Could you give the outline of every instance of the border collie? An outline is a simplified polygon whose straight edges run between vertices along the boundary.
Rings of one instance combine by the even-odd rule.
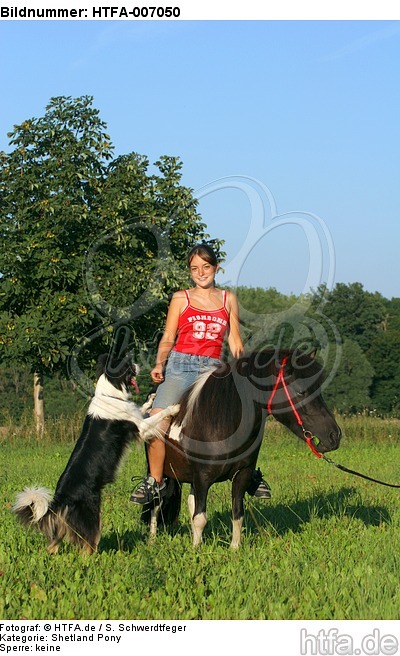
[[[114,480],[123,455],[130,443],[134,441],[146,441],[157,435],[157,425],[165,416],[175,416],[180,406],[171,406],[154,416],[145,418],[137,405],[130,400],[129,385],[136,385],[135,377],[140,369],[126,356],[122,361],[105,355],[99,357],[95,394],[90,404],[79,439],[57,484],[54,497],[47,488],[26,488],[18,495],[12,509],[24,526],[34,526],[44,533],[48,542],[48,553],[56,553],[63,538],[90,554],[96,551],[100,538],[100,514],[102,489]]]

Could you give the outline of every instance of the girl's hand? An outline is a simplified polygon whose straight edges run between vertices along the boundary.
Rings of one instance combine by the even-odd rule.
[[[160,383],[164,380],[163,369],[163,365],[161,364],[156,364],[152,371],[150,373],[152,379],[154,383]]]

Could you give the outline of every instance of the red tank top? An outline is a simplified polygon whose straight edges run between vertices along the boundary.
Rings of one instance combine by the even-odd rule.
[[[226,290],[223,291],[223,307],[216,310],[205,310],[194,307],[190,304],[190,298],[188,293],[185,289],[188,304],[179,317],[177,340],[173,350],[194,355],[199,355],[219,359],[221,355],[224,337],[229,325],[229,315],[226,305]]]

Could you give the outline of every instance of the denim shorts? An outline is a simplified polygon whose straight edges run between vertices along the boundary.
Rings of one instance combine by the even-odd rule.
[[[221,365],[221,360],[205,356],[190,355],[172,350],[170,353],[164,375],[166,379],[159,385],[153,405],[153,408],[165,408],[173,404],[178,403],[182,395],[198,378],[202,374]]]

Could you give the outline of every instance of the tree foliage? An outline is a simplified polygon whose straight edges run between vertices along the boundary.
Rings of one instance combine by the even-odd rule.
[[[400,406],[400,298],[386,299],[378,293],[371,293],[365,290],[361,283],[344,284],[339,282],[332,291],[328,292],[323,286],[314,297],[314,302],[323,302],[323,311],[335,324],[344,343],[342,356],[343,364],[333,382],[328,397],[334,398],[338,408],[348,411],[360,411],[366,408],[379,414],[399,414]],[[354,368],[354,361],[358,360],[354,347],[350,350],[348,339],[360,347],[358,372]],[[352,374],[345,375],[344,369],[347,356],[352,364]],[[366,390],[365,384],[369,379],[366,363],[371,367],[373,374]],[[348,390],[346,391],[346,378],[348,382]],[[354,376],[359,381],[356,385]]]
[[[395,328],[379,332],[375,337],[366,353],[369,361],[374,368],[375,374],[370,393],[372,406],[382,413],[389,414],[391,413],[400,414],[400,329]]]
[[[11,151],[0,153],[0,229],[3,245],[0,255],[0,360],[3,364],[25,366],[33,372],[50,375],[65,370],[72,353],[79,354],[82,366],[87,365],[111,343],[119,326],[128,324],[132,332],[132,344],[137,347],[149,340],[163,327],[164,316],[158,304],[163,300],[165,309],[168,296],[186,281],[185,257],[189,248],[198,241],[207,240],[192,191],[181,184],[182,164],[178,158],[163,156],[155,163],[156,173],[149,174],[149,162],[146,157],[133,153],[112,159],[113,146],[91,96],[78,98],[58,97],[50,100],[43,117],[26,120],[9,134]]]
[[[343,340],[347,338],[359,344],[362,350],[366,350],[380,328],[386,316],[384,301],[383,297],[377,293],[373,294],[364,290],[361,283],[356,282],[350,284],[338,283],[332,291],[328,291],[324,285],[320,287],[313,300],[313,304],[323,304],[323,310],[325,315],[334,322]]]
[[[25,121],[9,134],[12,151],[1,155],[0,180],[0,203],[2,207],[0,229],[4,246],[0,255],[1,284],[0,289],[0,333],[3,346],[3,358],[28,364],[32,371],[52,373],[68,356],[76,336],[90,327],[95,318],[94,310],[88,305],[86,291],[82,283],[82,267],[90,241],[99,231],[99,205],[106,172],[104,160],[110,157],[112,148],[103,123],[91,105],[91,99],[87,97],[74,101],[67,98],[53,98],[49,104],[44,117]]]
[[[338,366],[334,371],[334,375],[330,383],[324,390],[324,397],[328,405],[333,408],[342,413],[348,413],[361,412],[367,410],[371,407],[370,390],[374,374],[374,370],[358,343],[345,338],[342,347],[341,359]],[[328,355],[326,367],[329,371],[333,363],[331,361],[332,356]]]
[[[243,332],[248,337],[248,344],[252,345],[256,335],[255,346],[290,347],[303,346],[307,348],[318,346],[329,377],[324,394],[328,403],[342,412],[350,413],[368,411],[384,415],[400,415],[400,298],[386,299],[379,294],[365,291],[361,283],[344,284],[339,282],[330,292],[323,284],[315,293],[305,297],[284,296],[275,289],[241,288],[237,290],[242,312]]]

